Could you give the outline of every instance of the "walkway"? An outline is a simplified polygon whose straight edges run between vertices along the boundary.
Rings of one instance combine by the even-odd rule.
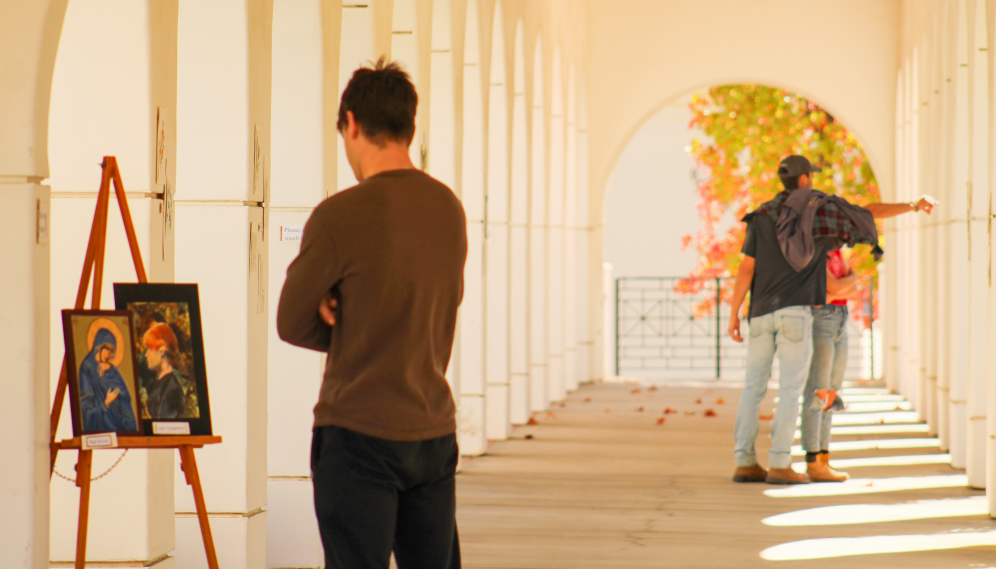
[[[996,567],[996,522],[984,514],[984,492],[965,489],[963,472],[951,468],[921,424],[912,423],[907,402],[876,389],[852,390],[845,398],[851,406],[834,440],[847,447],[865,447],[866,443],[845,441],[880,440],[881,449],[832,449],[833,462],[857,479],[844,484],[819,484],[791,487],[732,483],[731,437],[739,389],[712,387],[653,387],[631,384],[600,384],[583,387],[550,413],[536,415],[537,425],[518,427],[510,440],[491,445],[486,456],[465,460],[458,478],[458,514],[465,567],[538,569],[715,568],[806,568],[873,567],[885,569]],[[766,460],[768,425],[762,424],[759,453]],[[773,410],[773,389],[761,410],[763,414]],[[893,551],[864,557],[849,556],[858,551]],[[838,506],[815,514],[807,509]],[[668,406],[678,413],[663,415]]]

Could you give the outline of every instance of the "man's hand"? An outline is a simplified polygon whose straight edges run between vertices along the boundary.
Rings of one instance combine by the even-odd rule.
[[[336,324],[336,320],[335,311],[338,306],[338,301],[332,297],[331,293],[327,293],[318,306],[318,310],[321,320],[331,327]]]
[[[728,329],[728,333],[733,340],[739,343],[743,343],[743,339],[740,332],[740,320],[738,314],[731,314],[730,321]]]
[[[109,407],[118,397],[120,392],[120,388],[114,388],[106,392],[105,403],[105,407]]]
[[[921,196],[917,202],[916,201],[917,210],[923,211],[929,215],[934,207],[938,204],[938,201],[934,198],[926,194]]]

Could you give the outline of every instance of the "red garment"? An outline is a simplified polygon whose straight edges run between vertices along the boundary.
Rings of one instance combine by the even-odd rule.
[[[831,274],[836,278],[842,278],[848,274],[848,268],[843,258],[840,249],[832,251],[828,254],[827,267]],[[830,304],[844,306],[848,305],[846,300],[833,300]]]

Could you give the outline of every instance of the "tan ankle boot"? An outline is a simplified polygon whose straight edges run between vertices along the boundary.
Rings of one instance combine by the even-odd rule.
[[[806,475],[795,472],[792,468],[769,468],[766,479],[767,484],[805,484],[810,482]]]
[[[819,455],[815,462],[807,463],[807,474],[812,482],[843,482],[849,478],[845,475],[841,475],[832,470],[822,459],[823,455]]]
[[[839,477],[843,477],[845,480],[849,479],[849,474],[843,471],[839,471],[835,469],[830,466],[829,461],[829,453],[820,453],[819,458],[822,462],[832,474]]]

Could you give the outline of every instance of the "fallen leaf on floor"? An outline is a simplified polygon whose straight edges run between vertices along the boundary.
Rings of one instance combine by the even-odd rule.
[[[656,420],[656,425],[658,425],[659,426],[664,424],[666,420],[664,417],[661,417]]]
[[[637,408],[636,409],[637,412],[643,412],[645,407],[641,406]]]
[[[697,398],[695,401],[696,404],[702,404],[703,400],[701,398]]]
[[[904,409],[900,406],[896,406],[894,410],[897,411],[901,411]]]
[[[546,412],[545,414],[545,418],[557,420],[557,416],[552,412]]]
[[[677,412],[678,411],[672,408],[668,407],[666,408],[665,408],[663,412],[665,415],[670,414],[676,414]]]
[[[863,486],[871,487],[873,485],[873,481],[869,481]]]
[[[638,394],[642,391],[641,390],[640,388],[633,388],[635,389],[631,390],[631,394]]]
[[[684,415],[685,414],[687,416],[692,416],[696,414],[696,412],[694,411],[685,411]]]
[[[591,402],[592,398],[591,397],[587,397],[584,399],[584,403],[586,403]]]
[[[565,403],[567,402],[562,402],[557,405],[561,408],[565,408],[567,404]]]
[[[524,439],[529,440],[533,439],[533,435],[532,434],[528,434],[524,436]]]
[[[708,409],[704,412],[704,416],[709,417],[713,417],[717,416],[716,412],[712,409]]]
[[[719,398],[716,400],[716,404],[720,405],[725,404],[725,399],[721,398]]]
[[[648,391],[653,392],[655,392],[659,389],[655,386],[652,386],[648,388]]]
[[[763,414],[759,414],[759,419],[762,420],[773,420],[774,416],[774,413],[770,414],[766,414],[768,415]]]
[[[882,424],[882,425],[886,424],[885,420],[884,419],[880,419],[878,423],[878,424]]]
[[[611,409],[610,408],[606,408],[605,411],[606,413],[610,413],[611,411]]]
[[[530,417],[527,422],[528,425],[537,425],[540,423],[534,418],[536,417]]]

